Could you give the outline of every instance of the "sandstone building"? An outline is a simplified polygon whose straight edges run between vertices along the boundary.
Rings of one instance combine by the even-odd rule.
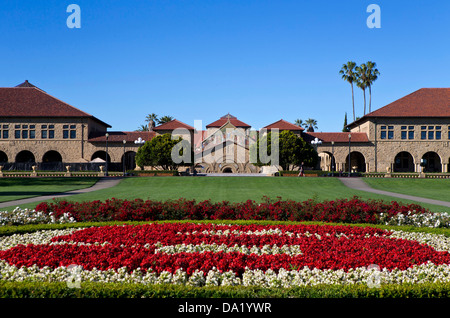
[[[196,169],[200,172],[217,172],[254,173],[262,170],[250,163],[249,147],[256,137],[250,126],[229,113],[206,126],[206,130],[199,130],[176,119],[155,127],[153,123],[149,123],[149,131],[109,131],[110,125],[97,118],[54,97],[27,81],[15,87],[0,88],[0,164],[4,169],[31,170],[32,164],[41,169],[60,169],[69,164],[73,170],[98,169],[99,165],[108,165],[110,170],[135,169],[134,157],[142,141],[149,141],[156,135],[174,132],[191,141],[196,155]],[[309,132],[282,119],[265,126],[265,130],[289,130],[309,142],[313,142],[321,159],[320,166],[322,170],[346,171],[350,169],[365,172],[450,172],[450,88],[423,88],[368,114],[348,125],[350,132]]]

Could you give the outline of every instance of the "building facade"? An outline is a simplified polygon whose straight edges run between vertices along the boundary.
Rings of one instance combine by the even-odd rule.
[[[6,169],[30,170],[32,165],[37,165],[39,169],[57,169],[70,164],[77,169],[96,169],[107,162],[111,170],[136,169],[134,158],[139,147],[155,136],[167,133],[175,133],[190,141],[195,153],[195,166],[198,172],[211,173],[216,172],[255,173],[266,169],[254,166],[250,159],[250,146],[257,138],[250,125],[229,114],[221,117],[200,131],[176,119],[155,127],[150,121],[148,131],[108,131],[111,126],[99,119],[52,96],[27,81],[15,87],[0,88],[0,165]],[[318,168],[329,171],[392,172],[450,172],[450,88],[423,88],[368,114],[348,125],[350,132],[320,132],[306,131],[302,128],[282,119],[264,127],[264,131],[279,130],[289,130],[306,141],[313,144],[321,158]]]

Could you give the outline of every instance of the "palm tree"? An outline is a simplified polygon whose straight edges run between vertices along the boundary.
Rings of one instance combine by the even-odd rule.
[[[374,81],[376,81],[380,73],[376,67],[376,63],[371,61],[369,61],[366,63],[368,70],[368,76],[367,83],[369,90],[369,114],[371,111],[371,87]]]
[[[171,116],[166,116],[168,115],[164,116],[160,118],[158,123],[161,124],[172,121],[174,118]]]
[[[359,66],[356,67],[355,70],[357,73],[357,78],[356,80],[357,86],[363,90],[364,100],[364,116],[366,113],[366,96],[365,91],[368,86],[369,80],[369,73],[367,65],[363,63]]]
[[[302,119],[296,119],[294,122],[294,124],[300,127],[304,127],[306,126]]]
[[[140,125],[140,127],[135,131],[141,131],[139,132],[144,131],[149,131],[149,127],[146,125]]]
[[[147,115],[145,121],[147,122],[154,121],[152,122],[157,123],[159,122],[158,117],[155,113],[154,113]]]
[[[319,128],[317,126],[317,121],[314,119],[309,118],[305,121],[305,125],[308,126],[308,130],[306,131],[310,132],[314,132],[314,128],[315,129]]]
[[[355,71],[356,63],[352,61],[348,61],[347,64],[344,64],[339,72],[342,76],[342,79],[346,80],[347,82],[351,84],[352,91],[352,95],[353,115],[353,121],[355,121],[355,114],[354,95],[353,84],[356,80],[356,76]]]

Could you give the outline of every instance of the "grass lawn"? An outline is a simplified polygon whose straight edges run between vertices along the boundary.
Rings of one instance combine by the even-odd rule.
[[[225,200],[235,202],[250,200],[261,201],[264,195],[273,199],[279,198],[300,201],[314,198],[320,201],[341,198],[350,198],[356,195],[362,199],[381,199],[388,202],[395,201],[405,203],[420,203],[407,200],[364,192],[350,189],[342,184],[338,178],[305,178],[249,177],[135,177],[124,179],[115,187],[88,193],[76,195],[64,198],[69,201],[80,201],[105,200],[111,198],[134,199],[136,198],[158,200],[178,199],[179,198],[194,199],[198,201],[210,199],[215,202]],[[421,204],[433,211],[445,211],[445,207]],[[24,208],[34,208],[37,203],[20,206]]]
[[[63,192],[85,188],[92,186],[97,182],[98,178],[92,177],[73,177],[69,178],[65,177],[37,178],[33,178],[0,178],[0,202],[3,202],[20,199]]]
[[[450,180],[446,179],[414,179],[392,178],[365,178],[364,181],[373,188],[381,190],[393,192],[427,198],[444,201],[450,201]]]

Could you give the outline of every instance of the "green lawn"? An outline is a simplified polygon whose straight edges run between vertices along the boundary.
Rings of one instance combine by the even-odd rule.
[[[446,179],[415,179],[393,178],[365,178],[364,181],[373,188],[381,190],[393,192],[427,198],[444,201],[450,201],[450,180]]]
[[[389,202],[394,201],[405,203],[414,203],[412,201],[354,190],[350,189],[343,185],[338,178],[290,178],[284,177],[280,178],[274,177],[137,177],[123,179],[117,187],[67,197],[66,200],[79,201],[104,200],[110,198],[132,199],[137,198],[157,200],[162,200],[184,198],[190,199],[220,201],[224,200],[236,202],[249,200],[261,201],[264,195],[274,199],[278,197],[300,201],[315,198],[320,201],[328,199],[349,198],[356,195],[362,199],[381,199]],[[433,211],[445,211],[445,207],[421,204]],[[20,207],[34,208],[36,204],[26,204]]]
[[[69,178],[65,177],[52,177],[50,178],[0,178],[0,202],[3,202],[31,197],[46,195],[80,189],[89,187],[93,185],[97,182],[98,178],[92,177],[73,177]]]

